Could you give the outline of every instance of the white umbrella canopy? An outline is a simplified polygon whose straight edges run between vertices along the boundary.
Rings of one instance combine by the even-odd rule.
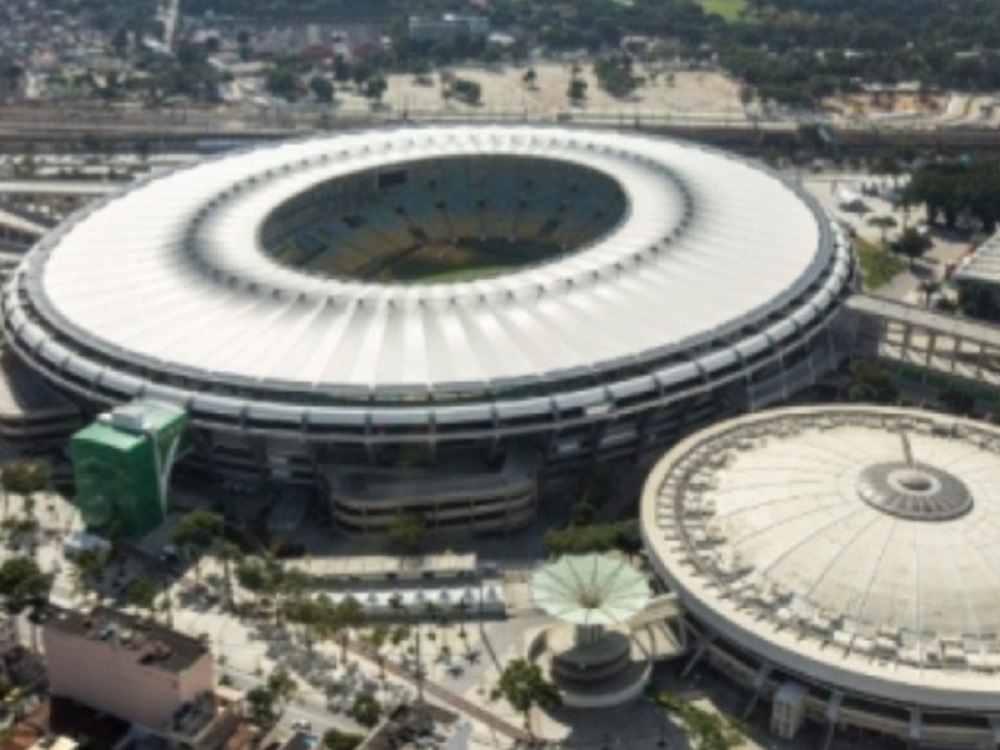
[[[626,622],[645,608],[651,596],[647,580],[642,573],[623,560],[597,554],[582,555],[566,555],[536,572],[531,581],[532,596],[536,604],[551,615],[565,622],[578,625],[612,625]]]

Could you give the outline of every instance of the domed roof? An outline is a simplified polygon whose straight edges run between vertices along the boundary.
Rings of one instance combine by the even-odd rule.
[[[649,586],[643,574],[623,560],[606,555],[590,554],[586,555],[566,555],[536,572],[531,583],[531,590],[535,603],[550,614],[565,622],[578,625],[609,625],[623,623],[644,609],[650,598]]]
[[[839,666],[857,657],[867,665],[963,673],[1000,671],[1000,430],[956,418],[897,409],[824,407],[773,411],[717,426],[689,439],[670,452],[650,477],[643,503],[643,527],[651,552],[690,610],[698,611],[723,633],[730,629],[767,641],[768,654],[798,668],[807,669],[798,656]]]

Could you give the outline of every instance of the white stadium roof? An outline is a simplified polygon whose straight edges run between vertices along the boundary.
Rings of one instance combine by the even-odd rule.
[[[655,566],[678,593],[691,614],[740,648],[809,682],[819,681],[848,693],[938,709],[997,712],[1000,701],[995,685],[1000,659],[1000,430],[979,423],[909,410],[834,406],[774,410],[716,425],[679,444],[661,460],[647,482],[642,503],[642,529]]]
[[[112,358],[186,376],[246,385],[275,384],[288,391],[419,390],[451,393],[601,370],[718,339],[785,307],[836,267],[833,280],[822,284],[819,306],[831,303],[849,272],[846,251],[837,251],[825,217],[796,189],[753,163],[692,145],[631,135],[543,128],[467,126],[378,131],[312,139],[230,155],[149,179],[114,196],[56,231],[32,253],[23,269],[35,305],[52,328]],[[281,265],[262,250],[258,236],[264,217],[294,196],[343,175],[408,161],[487,154],[507,154],[586,165],[613,178],[625,190],[629,204],[626,218],[607,235],[578,252],[516,272],[470,282],[417,285],[364,283],[312,275]]]

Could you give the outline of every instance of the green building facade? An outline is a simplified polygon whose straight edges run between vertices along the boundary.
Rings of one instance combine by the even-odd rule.
[[[88,529],[110,537],[142,535],[152,530],[165,520],[168,478],[186,425],[186,413],[179,408],[153,402],[138,401],[102,415],[90,425],[79,431],[70,440],[70,450],[76,486],[76,504]]]

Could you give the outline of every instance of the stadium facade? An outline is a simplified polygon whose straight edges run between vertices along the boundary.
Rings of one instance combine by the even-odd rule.
[[[994,687],[1000,670],[999,526],[1000,430],[984,423],[908,409],[836,405],[775,409],[718,423],[687,438],[666,453],[650,474],[642,497],[641,526],[652,569],[682,601],[693,644],[693,662],[702,659],[746,687],[746,715],[761,701],[772,702],[771,729],[790,739],[808,718],[825,727],[825,737],[815,746],[828,747],[838,729],[864,733],[867,746],[882,746],[887,736],[903,745],[954,749],[995,747],[1000,736],[1000,695]]]
[[[380,130],[314,138],[227,155],[142,180],[74,215],[34,248],[2,290],[3,324],[11,348],[43,377],[93,413],[140,397],[185,408],[202,467],[218,475],[314,484],[329,495],[337,522],[353,531],[383,531],[401,511],[420,511],[432,527],[483,530],[519,526],[534,517],[538,474],[635,454],[668,443],[708,420],[778,401],[826,373],[838,360],[837,314],[856,277],[851,253],[835,225],[800,188],[756,163],[691,144],[627,134],[529,126],[453,126]]]

